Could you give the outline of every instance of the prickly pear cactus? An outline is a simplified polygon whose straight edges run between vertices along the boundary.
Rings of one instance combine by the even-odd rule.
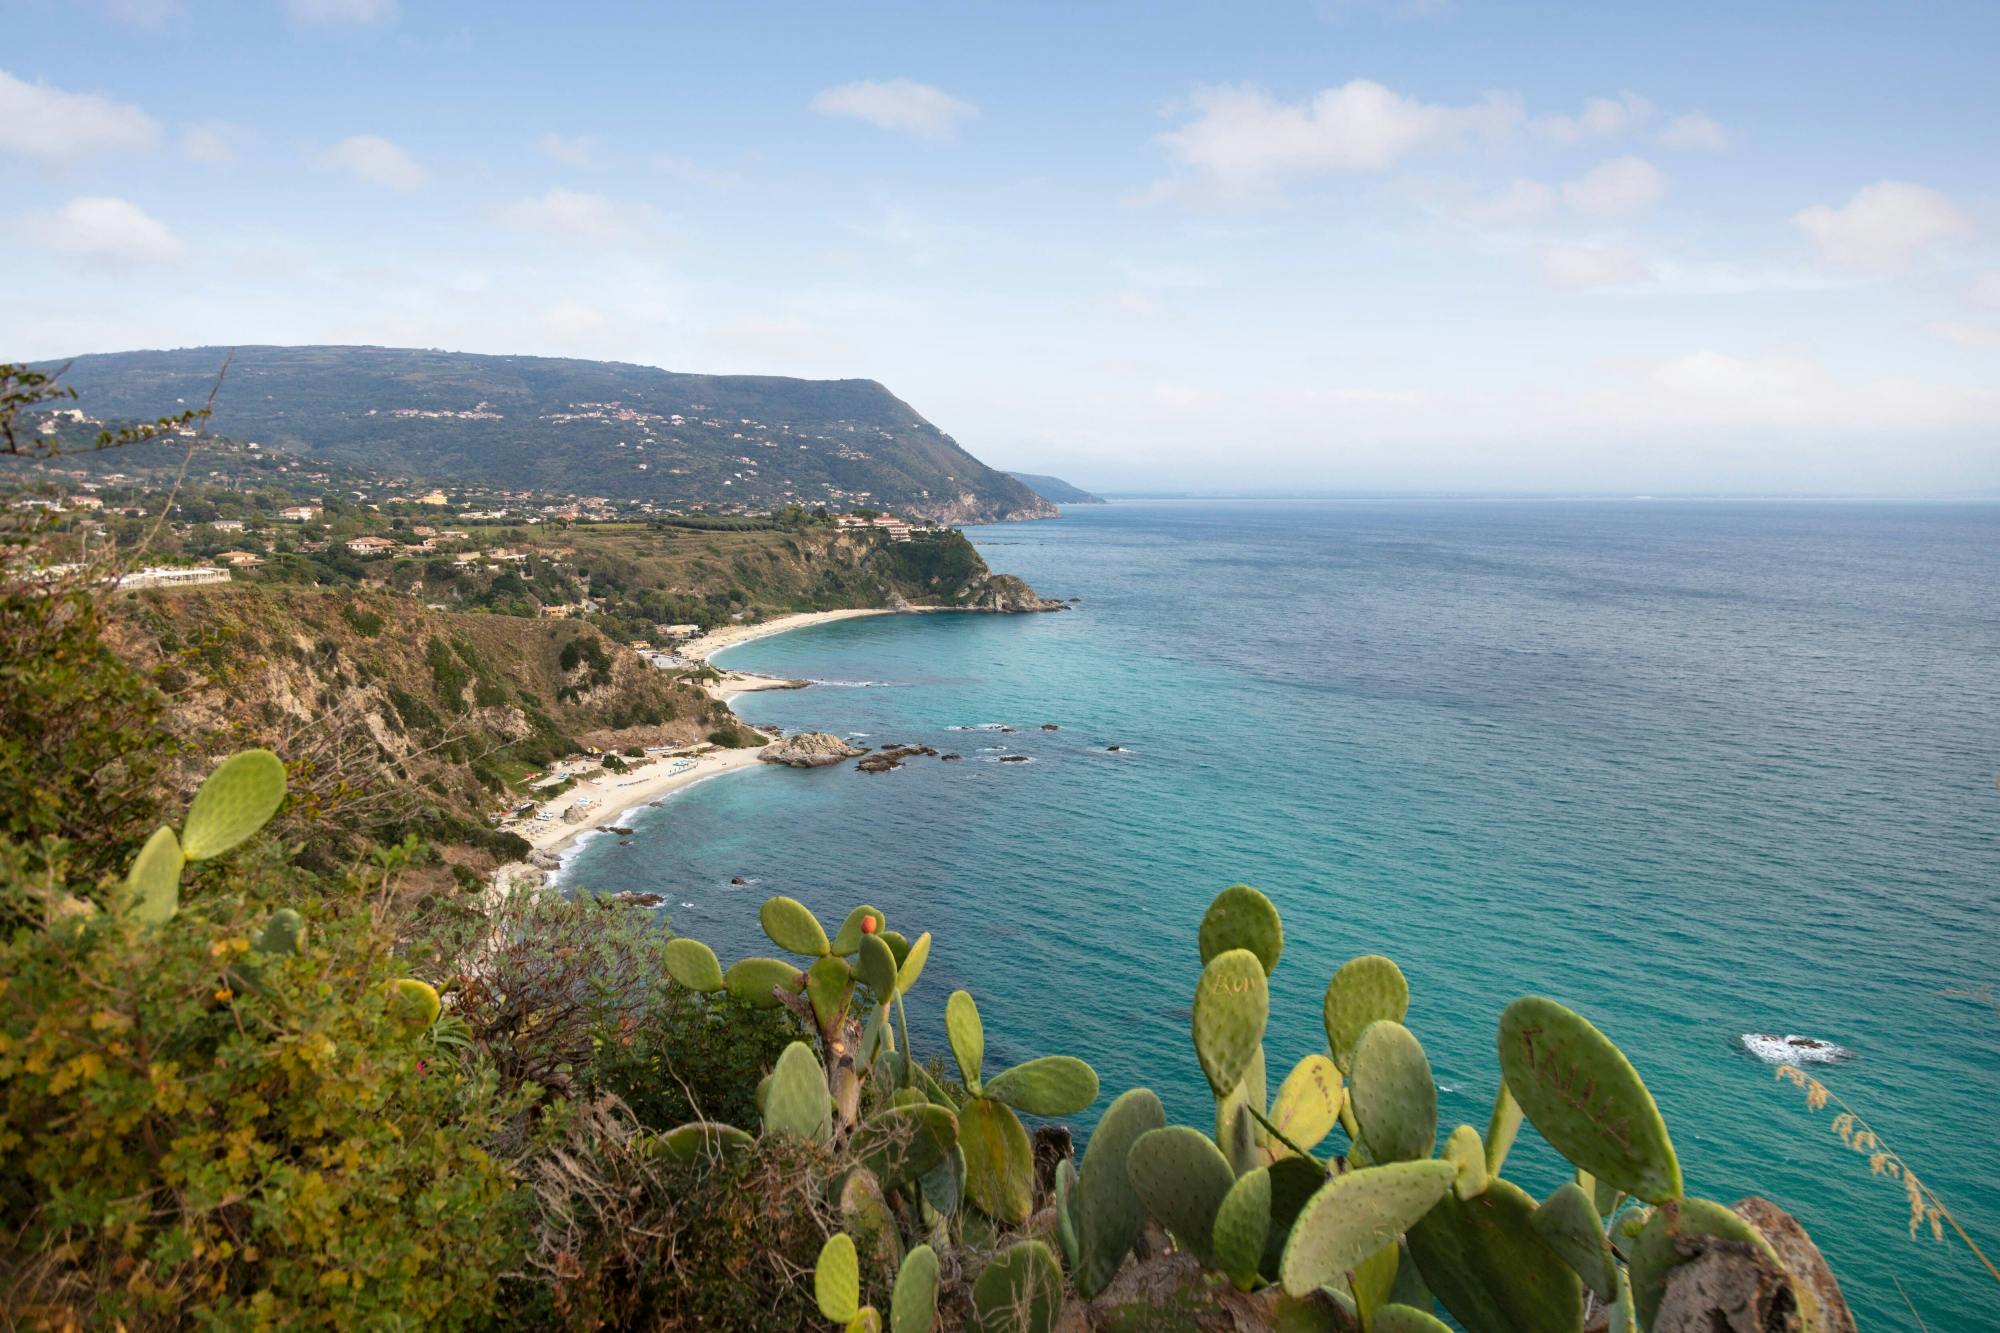
[[[1599,1301],[1609,1306],[1618,1296],[1617,1263],[1611,1251],[1602,1220],[1588,1194],[1574,1182],[1562,1184],[1529,1218],[1536,1235],[1574,1270]]]
[[[863,935],[854,970],[862,984],[866,985],[878,1004],[884,1004],[895,995],[898,972],[896,960],[888,943],[876,934]]]
[[[1503,1079],[1498,1088],[1485,1139],[1486,1169],[1489,1176],[1498,1176],[1510,1151],[1524,1118],[1520,1105]]]
[[[861,939],[868,933],[878,933],[886,928],[886,918],[880,910],[865,904],[853,909],[845,919],[829,946],[831,953],[850,957],[859,951]]]
[[[1110,1104],[1087,1143],[1074,1193],[1073,1209],[1079,1252],[1073,1279],[1085,1298],[1095,1297],[1109,1284],[1139,1236],[1145,1219],[1145,1206],[1135,1188],[1127,1165],[1132,1146],[1142,1135],[1165,1126],[1165,1113],[1159,1098],[1150,1089],[1140,1088],[1125,1092]]]
[[[975,1002],[968,992],[960,990],[952,993],[946,1004],[946,1024],[948,1041],[966,1087],[976,1094],[980,1091],[984,1046],[983,1026]]]
[[[1673,1268],[1688,1260],[1676,1243],[1676,1237],[1706,1237],[1754,1245],[1776,1268],[1784,1269],[1773,1248],[1757,1229],[1729,1208],[1705,1198],[1687,1198],[1655,1210],[1629,1249],[1630,1289],[1641,1327],[1651,1330],[1665,1295],[1667,1280]]]
[[[1387,1020],[1400,1023],[1407,1014],[1409,995],[1407,981],[1393,960],[1377,955],[1366,955],[1349,960],[1335,973],[1326,990],[1323,1007],[1324,1025],[1332,1057],[1339,1069],[1351,1074],[1354,1045],[1372,1022]]]
[[[205,781],[192,802],[181,835],[182,850],[189,861],[214,858],[234,848],[262,828],[276,812],[286,793],[286,773],[282,761],[268,749],[253,749],[234,754],[220,764]]]
[[[894,1285],[890,1310],[890,1333],[929,1333],[935,1321],[939,1278],[938,1256],[929,1244],[921,1244],[910,1250],[903,1260]]]
[[[414,1035],[428,1029],[441,1013],[441,1000],[436,990],[425,982],[412,978],[402,978],[389,983],[386,989],[385,1013],[391,1023],[405,1032]]]
[[[832,1138],[832,1105],[823,1068],[809,1046],[795,1040],[782,1052],[772,1073],[763,1101],[763,1128],[766,1135],[788,1134],[824,1142]]]
[[[1507,1085],[1538,1132],[1562,1155],[1598,1179],[1656,1205],[1682,1196],[1682,1173],[1663,1120],[1649,1091],[1624,1054],[1586,1019],[1552,1000],[1530,995],[1512,1002],[1501,1017],[1498,1040],[1499,1062]]]
[[[1313,1053],[1301,1059],[1286,1078],[1272,1102],[1268,1118],[1282,1134],[1300,1149],[1310,1152],[1326,1137],[1338,1120],[1346,1095],[1341,1073],[1332,1060],[1323,1054]],[[1274,1158],[1289,1154],[1292,1150],[1274,1137],[1267,1147]]]
[[[891,1106],[862,1121],[851,1139],[852,1150],[864,1166],[879,1178],[884,1188],[892,1190],[935,1169],[943,1162],[958,1138],[958,1117],[945,1108],[924,1103],[919,1105]]]
[[[932,938],[930,932],[924,932],[899,959],[895,987],[897,995],[907,994],[921,976],[931,950]]]
[[[128,918],[142,925],[160,925],[171,919],[178,911],[180,878],[185,859],[177,838],[171,827],[160,827],[148,840],[130,868],[120,898],[122,910]]]
[[[829,942],[819,921],[805,905],[790,897],[775,896],[766,900],[760,909],[759,918],[761,926],[768,938],[780,948],[789,952],[817,957],[828,954]]]
[[[725,976],[725,984],[732,997],[755,1007],[774,1008],[781,1004],[773,990],[781,987],[795,993],[804,987],[805,973],[787,961],[771,958],[753,957],[740,960],[729,968]]]
[[[1410,1306],[1392,1303],[1383,1306],[1375,1312],[1370,1333],[1451,1333],[1450,1327],[1430,1313]]]
[[[1460,1199],[1473,1198],[1484,1192],[1490,1179],[1487,1168],[1485,1148],[1476,1130],[1469,1125],[1460,1125],[1450,1134],[1442,1158],[1452,1163],[1457,1173],[1454,1183],[1454,1191]]]
[[[1235,1183],[1235,1172],[1209,1137],[1185,1126],[1169,1126],[1144,1133],[1132,1144],[1127,1163],[1132,1185],[1148,1212],[1165,1226],[1179,1247],[1195,1255],[1205,1265],[1214,1265],[1213,1228],[1216,1212]]]
[[[850,1171],[841,1186],[838,1205],[843,1230],[853,1238],[863,1270],[877,1283],[886,1285],[892,1281],[904,1258],[903,1242],[896,1215],[891,1210],[882,1183],[864,1166]]]
[[[723,990],[726,983],[719,961],[711,948],[701,941],[686,937],[675,937],[664,945],[664,967],[669,976],[680,985],[699,992],[715,992]]]
[[[1397,1021],[1379,1020],[1363,1031],[1352,1054],[1353,1085],[1352,1108],[1374,1163],[1420,1160],[1431,1156],[1436,1142],[1437,1094],[1429,1063],[1420,1042]]]
[[[1028,1114],[1048,1117],[1078,1114],[1096,1100],[1099,1084],[1097,1074],[1088,1063],[1074,1057],[1057,1055],[1036,1058],[1010,1068],[984,1084],[983,1094]]]
[[[1224,890],[1212,901],[1199,927],[1200,958],[1205,967],[1217,956],[1233,949],[1247,949],[1257,955],[1267,976],[1275,970],[1283,951],[1284,937],[1280,915],[1267,896],[1247,885],[1238,884]]]
[[[1294,1221],[1280,1263],[1280,1279],[1286,1292],[1297,1297],[1334,1283],[1424,1217],[1449,1190],[1455,1173],[1450,1164],[1438,1161],[1407,1161],[1353,1170],[1328,1180],[1308,1201]]]
[[[283,908],[273,913],[255,943],[254,951],[268,955],[298,955],[303,952],[306,933],[306,922],[295,909]]]
[[[978,1333],[1051,1333],[1062,1304],[1062,1274],[1047,1245],[1037,1240],[1019,1241],[992,1262],[980,1274],[973,1287],[971,1329]]]
[[[1269,1168],[1259,1167],[1238,1177],[1218,1207],[1212,1223],[1212,1244],[1215,1265],[1241,1290],[1248,1291],[1259,1286],[1262,1263],[1271,1224],[1271,1182]]]
[[[1265,971],[1259,956],[1247,949],[1231,949],[1214,957],[1205,967],[1196,989],[1192,1012],[1193,1034],[1197,1055],[1214,1094],[1224,1096],[1237,1086],[1260,1046],[1268,1016],[1269,998]]]
[[[845,1232],[835,1232],[823,1245],[814,1269],[815,1299],[821,1314],[833,1322],[845,1325],[858,1315],[860,1304],[860,1276],[858,1256],[854,1242]]]
[[[1583,1318],[1580,1281],[1573,1270],[1540,1241],[1531,1224],[1536,1202],[1509,1181],[1494,1177],[1481,1195],[1464,1201],[1449,1193],[1408,1232],[1409,1250],[1431,1292],[1470,1333],[1580,1333]]]
[[[974,1206],[1000,1223],[1017,1226],[1027,1220],[1032,1206],[1033,1152],[1026,1130],[1011,1108],[988,1097],[974,1097],[959,1111],[959,1145],[965,1161],[965,1193]]]
[[[806,993],[822,1032],[835,1031],[847,1013],[855,987],[854,970],[844,958],[829,955],[818,959],[807,972]]]
[[[722,1158],[740,1153],[754,1146],[755,1140],[749,1133],[735,1126],[719,1122],[692,1122],[648,1139],[643,1149],[649,1156],[673,1162],[690,1162]]]

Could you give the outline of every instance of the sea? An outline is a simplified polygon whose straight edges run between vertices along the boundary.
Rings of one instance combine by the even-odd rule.
[[[865,900],[902,932],[936,937],[911,1013],[919,1057],[941,1053],[943,999],[971,990],[986,1023],[988,1072],[1049,1052],[1089,1059],[1104,1089],[1081,1129],[1122,1089],[1152,1086],[1177,1122],[1212,1127],[1213,1110],[1188,1034],[1200,915],[1215,892],[1237,881],[1259,886],[1282,910],[1287,947],[1272,981],[1271,1080],[1324,1043],[1320,997],[1341,961],[1369,952],[1397,959],[1439,1088],[1441,1128],[1485,1125],[1496,1087],[1495,1020],[1510,998],[1539,992],[1583,1012],[1616,1041],[1644,1075],[1668,1122],[1692,1192],[1728,1202],[1758,1192],[1798,1214],[1830,1258],[1864,1328],[2000,1329],[2000,1289],[1955,1234],[1911,1236],[1904,1190],[1852,1149],[1745,1035],[1805,1036],[1839,1049],[1807,1070],[1881,1137],[1998,1263],[2000,1256],[2000,708],[2000,504],[1854,502],[1157,500],[1069,507],[1061,520],[970,529],[987,562],[1069,605],[1052,615],[893,615],[826,624],[745,644],[720,657],[730,667],[815,681],[811,689],[740,696],[748,720],[940,750],[888,774],[754,767],[631,815],[634,837],[583,842],[561,876],[577,892],[660,891],[674,930],[707,939],[724,959],[774,951],[755,924],[765,895],[792,894],[832,925]],[[1525,1131],[1507,1173],[1539,1197],[1565,1178],[1555,1156]]]

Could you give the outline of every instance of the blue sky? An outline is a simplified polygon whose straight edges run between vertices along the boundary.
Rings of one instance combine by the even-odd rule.
[[[878,378],[986,460],[1097,486],[1934,493],[2000,486],[2000,4],[1496,4],[1473,0],[1330,0],[1298,4],[448,4],[401,0],[0,0],[0,150],[10,298],[0,305],[0,356],[43,358],[130,347],[259,342],[356,342],[619,359],[678,369]]]

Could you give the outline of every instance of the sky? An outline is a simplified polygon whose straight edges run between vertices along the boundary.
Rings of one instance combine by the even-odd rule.
[[[431,0],[0,0],[0,360],[202,344],[363,343],[612,359],[680,370],[877,379],[987,462],[1106,489],[1686,492],[1936,494],[2000,489],[2000,3],[1757,0],[1643,5],[1472,0],[1311,0],[1305,3],[447,3]]]

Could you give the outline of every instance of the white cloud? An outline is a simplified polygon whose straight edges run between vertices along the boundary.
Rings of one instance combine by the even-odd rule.
[[[1542,275],[1549,284],[1562,290],[1581,290],[1628,285],[1648,276],[1648,266],[1635,254],[1622,248],[1589,246],[1555,246],[1542,251],[1539,260]]]
[[[1840,208],[1820,204],[1797,213],[1793,219],[1813,240],[1824,260],[1839,267],[1866,273],[1887,274],[1903,272],[1923,252],[1940,243],[1971,232],[1971,220],[1942,193],[1908,182],[1883,181],[1860,189]]]
[[[668,154],[653,156],[650,165],[655,172],[683,183],[721,192],[733,191],[744,187],[746,180],[737,173],[708,167],[690,158]]]
[[[1975,323],[1967,321],[1944,320],[1935,322],[1929,326],[1929,332],[1965,347],[1979,350],[2000,349],[2000,325]]]
[[[303,23],[327,25],[366,25],[395,18],[399,9],[397,0],[286,0],[286,7],[294,20]]]
[[[2000,269],[1985,270],[1976,278],[1967,294],[1967,298],[1972,304],[1990,307],[2000,307]]]
[[[400,147],[386,139],[372,135],[358,135],[346,138],[322,155],[320,161],[322,166],[341,170],[368,184],[404,191],[419,189],[428,181],[428,173]]]
[[[1679,116],[1662,129],[1657,141],[1666,148],[1686,151],[1723,152],[1729,148],[1729,134],[1725,127],[1705,114],[1696,112]]]
[[[1663,198],[1667,179],[1658,169],[1642,159],[1629,155],[1605,161],[1579,179],[1562,186],[1563,199],[1574,209],[1589,216],[1604,218],[1626,216],[1649,208]]]
[[[591,136],[577,136],[567,137],[550,131],[540,136],[537,141],[538,150],[552,160],[565,165],[578,168],[588,168],[594,165],[596,142]]]
[[[1604,141],[1620,136],[1651,117],[1654,108],[1647,100],[1627,91],[1615,99],[1601,97],[1588,99],[1577,116],[1554,116],[1538,118],[1532,124],[1536,132],[1558,144],[1573,145]]]
[[[182,244],[166,226],[129,201],[113,197],[87,196],[74,198],[57,210],[29,215],[22,221],[29,239],[49,250],[79,259],[120,266],[174,261],[185,252]]]
[[[217,121],[210,121],[188,126],[183,130],[180,144],[182,153],[188,160],[206,165],[227,166],[234,163],[241,148],[253,138],[249,131],[241,127]]]
[[[0,150],[55,163],[99,153],[142,150],[152,146],[159,136],[159,125],[139,107],[94,94],[68,92],[43,83],[30,84],[0,69]]]
[[[1476,226],[1505,227],[1534,221],[1547,215],[1554,205],[1557,192],[1545,183],[1523,178],[1515,178],[1505,190],[1477,201],[1461,210],[1460,218]]]
[[[935,87],[905,78],[884,81],[857,81],[829,88],[816,95],[810,106],[821,115],[854,119],[882,128],[937,140],[953,138],[962,122],[978,114],[978,108]]]
[[[1281,103],[1255,87],[1212,87],[1198,90],[1190,100],[1192,119],[1158,139],[1171,156],[1226,196],[1242,198],[1264,194],[1286,178],[1338,171],[1382,170],[1413,153],[1478,131],[1497,132],[1511,128],[1521,117],[1516,101],[1496,94],[1481,102],[1462,106],[1431,104],[1403,96],[1376,82],[1357,80],[1319,92],[1303,103]]]
[[[557,188],[537,197],[523,198],[501,205],[492,211],[493,218],[504,225],[558,239],[596,245],[620,244],[636,239],[647,216],[643,210],[623,210],[604,195]]]

